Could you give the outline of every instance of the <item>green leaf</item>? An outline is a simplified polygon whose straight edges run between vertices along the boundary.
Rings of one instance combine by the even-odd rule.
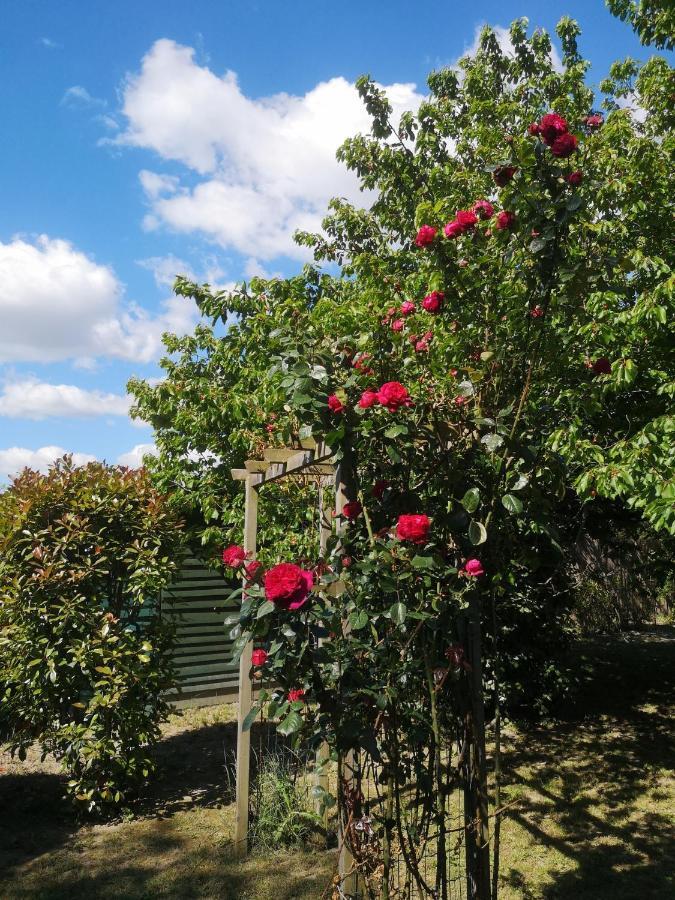
[[[417,555],[412,558],[411,563],[412,566],[417,569],[433,568],[434,560],[432,556],[425,556]]]
[[[522,500],[512,494],[505,494],[501,499],[502,504],[507,511],[512,514],[518,514],[522,512],[523,508]]]
[[[282,722],[277,726],[277,731],[283,735],[287,736],[296,732],[303,726],[303,719],[297,711],[291,710]]]
[[[255,704],[251,709],[244,719],[242,726],[242,730],[245,732],[251,728],[257,717],[260,712],[261,708],[260,704]]]
[[[546,247],[547,242],[540,237],[537,237],[532,240],[529,245],[530,251],[534,253],[538,253]]]
[[[568,211],[572,212],[577,210],[582,204],[582,196],[577,193],[572,196],[567,202],[566,207]]]
[[[390,438],[395,438],[400,435],[407,434],[408,430],[407,426],[402,424],[397,424],[388,428],[385,432],[385,437]]]
[[[274,604],[266,600],[258,609],[257,613],[256,618],[259,619],[273,612],[276,608]]]
[[[404,623],[407,613],[407,608],[405,604],[401,602],[397,602],[392,605],[389,611],[390,618],[398,625],[402,625]]]
[[[473,545],[478,545],[484,542],[487,538],[487,532],[485,526],[481,523],[475,520],[471,520],[469,527],[469,539]]]
[[[471,514],[477,509],[480,504],[480,492],[478,488],[470,488],[465,494],[461,501],[461,504],[467,512]]]
[[[504,442],[503,438],[500,435],[493,433],[482,436],[481,441],[485,446],[489,452],[495,452]]]
[[[349,622],[353,630],[359,630],[363,628],[368,624],[369,620],[368,614],[362,610],[360,611],[356,611],[349,616]]]

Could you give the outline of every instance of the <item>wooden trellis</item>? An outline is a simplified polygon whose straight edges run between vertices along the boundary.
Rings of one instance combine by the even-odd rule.
[[[300,441],[300,446],[295,448],[270,448],[265,450],[263,460],[246,460],[245,468],[231,470],[232,478],[245,483],[244,549],[251,559],[255,558],[257,547],[257,519],[259,492],[265,484],[286,478],[319,476],[320,528],[320,552],[325,551],[332,526],[323,509],[323,487],[329,482],[335,485],[335,503],[336,521],[340,529],[340,515],[348,499],[341,476],[341,467],[333,460],[331,450],[323,442],[308,439]],[[244,730],[244,722],[253,705],[253,684],[251,678],[251,659],[253,647],[251,642],[245,648],[240,659],[236,773],[236,802],[235,847],[238,854],[245,855],[248,845],[250,770],[250,730]],[[325,788],[326,777],[320,764],[326,760],[327,748],[323,747],[317,755],[319,783]],[[340,863],[341,872],[351,869],[351,860],[344,849]]]

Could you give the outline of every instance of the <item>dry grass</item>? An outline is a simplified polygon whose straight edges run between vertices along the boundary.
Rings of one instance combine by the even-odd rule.
[[[675,629],[662,628],[581,646],[575,661],[585,683],[578,702],[558,724],[521,731],[507,730],[505,799],[519,799],[504,825],[500,900],[660,900],[673,895],[675,796],[671,723],[675,661]],[[233,812],[224,762],[232,756],[235,733],[231,706],[192,710],[168,723],[159,753],[162,774],[131,818],[98,824],[78,824],[61,798],[61,778],[55,765],[31,754],[24,764],[0,757],[0,899],[29,900],[150,900],[156,898],[215,898],[230,900],[318,900],[330,880],[334,863],[333,852],[287,852],[234,859],[231,852]]]

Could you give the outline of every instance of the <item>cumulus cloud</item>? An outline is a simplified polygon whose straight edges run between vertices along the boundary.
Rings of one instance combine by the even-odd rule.
[[[154,443],[142,443],[134,446],[129,452],[120,455],[117,460],[117,464],[131,468],[140,468],[143,464],[143,457],[147,455],[152,455],[156,454],[156,447]]]
[[[6,383],[0,395],[0,416],[36,420],[42,420],[53,417],[76,417],[83,418],[101,416],[127,416],[132,399],[125,396],[94,390],[88,391],[73,385],[44,383],[32,378]]]
[[[154,150],[162,159],[180,162],[200,178],[196,185],[183,183],[175,177],[145,170],[139,175],[151,210],[145,220],[147,229],[164,225],[178,232],[199,232],[219,245],[267,260],[283,254],[303,259],[307,252],[293,243],[291,234],[297,229],[318,230],[329,199],[336,195],[363,202],[356,177],[335,161],[335,151],[347,136],[370,129],[370,120],[353,86],[340,76],[320,83],[302,96],[283,94],[253,100],[244,94],[231,70],[221,76],[195,61],[194,50],[163,38],[155,43],[142,60],[140,72],[128,78],[123,91],[123,113],[129,123],[124,133],[114,142]],[[422,98],[413,84],[392,84],[385,87],[394,108],[394,121],[405,109],[416,109]]]
[[[73,105],[89,107],[99,107],[106,106],[107,102],[90,94],[86,88],[80,85],[75,85],[68,88],[64,93],[61,103],[65,105]]]
[[[42,235],[33,243],[17,237],[0,247],[0,361],[50,362],[72,358],[86,360],[101,356],[148,362],[156,358],[160,350],[161,334],[165,331],[184,333],[191,330],[198,316],[194,303],[174,296],[164,301],[158,314],[154,315],[134,304],[123,304],[124,289],[112,269],[91,259],[67,241]]]
[[[64,448],[57,446],[45,446],[35,450],[16,446],[5,449],[0,449],[0,479],[7,479],[17,475],[26,467],[43,472],[46,472],[50,464],[67,452]],[[83,465],[96,459],[93,455],[82,453],[72,453],[73,459],[76,465]]]

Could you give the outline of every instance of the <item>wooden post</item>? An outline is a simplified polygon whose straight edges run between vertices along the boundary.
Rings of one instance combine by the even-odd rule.
[[[252,706],[251,658],[253,646],[250,642],[244,649],[240,659],[236,763],[235,855],[246,855],[248,848],[249,794],[250,770],[250,730],[243,731],[243,723]],[[254,558],[256,551],[258,494],[253,482],[254,475],[248,475],[245,480],[245,503],[244,550]]]
[[[465,713],[467,745],[464,766],[464,815],[466,828],[465,847],[467,888],[467,900],[491,900],[487,776],[482,669],[481,603],[479,592],[473,589],[468,613],[467,644],[467,655],[471,668],[468,676],[470,693],[468,707]]]
[[[325,508],[324,497],[324,477],[319,477],[318,481],[319,545],[320,557],[324,558],[327,550],[328,542],[333,526]],[[329,755],[328,743],[323,742],[316,754],[316,786],[326,792],[329,786],[327,766]],[[321,816],[327,843],[328,833],[328,809],[319,797],[316,803],[316,813]],[[319,647],[323,643],[323,639],[319,639]]]

